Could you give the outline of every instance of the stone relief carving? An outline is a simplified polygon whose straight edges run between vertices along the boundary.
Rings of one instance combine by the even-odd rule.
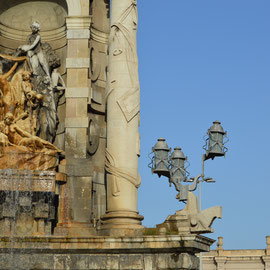
[[[93,116],[92,114],[88,116],[89,120],[88,135],[88,145],[87,150],[90,155],[93,155],[97,150],[99,146],[100,132],[100,128],[96,120],[94,114]]]
[[[101,70],[99,50],[97,46],[94,44],[91,45],[90,54],[90,71],[91,79],[93,82],[95,81],[99,78]]]
[[[131,31],[137,31],[137,21],[138,23],[137,6],[136,1],[132,1],[129,6],[125,9],[120,17],[116,23],[112,24],[111,29],[111,33],[109,42],[110,46],[113,46],[113,57],[119,57],[123,54],[126,59],[126,61],[130,75],[130,79],[133,87],[126,92],[117,102],[123,113],[128,123],[134,117],[139,113],[140,106],[139,99],[140,92],[138,76],[133,75],[137,73],[138,67],[138,63],[136,47],[136,39],[132,33],[131,35]],[[111,78],[111,83],[116,82],[113,78],[113,72]],[[109,90],[113,91],[113,87]],[[110,94],[108,92],[107,96]]]
[[[134,178],[130,173],[125,171],[122,169],[118,168],[116,163],[115,159],[111,153],[110,154],[107,148],[106,150],[106,155],[105,166],[107,173],[110,173],[113,177],[113,194],[114,196],[118,196],[120,191],[119,188],[119,184],[117,178],[120,178],[125,180],[129,182],[135,186],[137,188],[139,187],[141,183],[141,179],[139,175],[138,178]]]
[[[60,97],[65,89],[65,83],[56,68],[60,65],[60,60],[56,55],[49,44],[45,43],[41,43],[41,37],[39,33],[40,25],[35,21],[31,26],[32,33],[28,40],[28,44],[20,46],[13,55],[0,55],[0,60],[2,68],[0,78],[0,169],[10,168],[17,169],[50,170],[55,168],[58,160],[57,155],[64,152],[52,144],[55,138],[58,121],[57,110],[57,104]]]
[[[138,74],[138,62],[136,44],[137,20],[138,22],[137,7],[137,2],[133,0],[131,1],[126,1],[127,5],[119,16],[111,25],[108,50],[111,63],[115,63],[113,68],[109,67],[108,73],[109,81],[106,96],[107,103],[112,108],[120,108],[127,125],[127,130],[132,130],[137,133],[135,144],[136,144],[135,155],[140,156],[139,141],[139,135],[136,130],[133,130],[134,125],[130,121],[137,121],[135,117],[139,115],[140,105],[140,90]],[[106,151],[106,159],[105,164],[106,170],[112,177],[112,196],[119,196],[121,187],[119,181],[121,179],[129,182],[137,188],[140,184],[141,180],[139,174],[132,173],[129,169],[125,170],[123,169],[123,165],[118,164],[118,155],[108,147]],[[119,68],[123,73],[123,80],[119,77]],[[123,84],[127,85],[125,90],[123,90]],[[113,92],[115,96],[111,98]]]

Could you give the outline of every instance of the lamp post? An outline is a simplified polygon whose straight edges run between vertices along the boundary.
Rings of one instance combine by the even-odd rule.
[[[214,121],[212,126],[208,129],[207,133],[204,137],[205,141],[203,148],[205,152],[202,156],[202,167],[201,174],[193,178],[188,178],[189,174],[186,169],[185,164],[187,162],[187,158],[182,151],[181,147],[175,147],[172,153],[164,138],[159,138],[158,141],[152,149],[152,153],[151,162],[149,165],[150,169],[151,167],[152,173],[157,173],[159,177],[162,176],[169,178],[169,184],[173,183],[177,191],[179,191],[177,197],[179,201],[186,202],[188,198],[188,192],[196,190],[198,183],[199,185],[199,211],[201,211],[201,182],[214,183],[215,181],[209,177],[205,177],[204,172],[204,164],[206,160],[211,159],[213,160],[215,157],[219,157],[224,156],[228,149],[224,146],[229,140],[224,141],[226,137],[227,133],[223,129],[219,121]],[[200,252],[200,270],[202,270],[202,255]],[[187,182],[193,183],[189,185],[182,185]]]

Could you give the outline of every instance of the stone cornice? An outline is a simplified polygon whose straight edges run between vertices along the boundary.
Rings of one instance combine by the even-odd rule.
[[[69,237],[39,237],[38,240],[34,237],[12,237],[12,239],[8,237],[0,237],[0,250],[7,249],[11,246],[15,249],[17,248],[21,248],[21,242],[23,238],[24,250],[28,250],[34,249],[36,253],[39,250],[45,250],[60,249],[68,253],[75,249],[78,250],[87,250],[88,253],[97,253],[104,252],[104,250],[110,251],[117,250],[124,252],[142,253],[151,250],[151,252],[159,252],[173,250],[176,252],[184,251],[186,252],[190,251],[194,252],[208,251],[210,245],[214,242],[212,239],[198,235],[176,235],[160,236],[125,237],[108,237],[100,236],[84,238],[78,237],[73,238]]]

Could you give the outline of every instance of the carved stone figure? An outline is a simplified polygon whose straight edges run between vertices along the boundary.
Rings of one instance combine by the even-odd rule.
[[[66,87],[65,83],[62,77],[57,68],[54,68],[51,76],[52,82],[52,87],[54,92],[54,96],[56,105],[58,105],[59,100],[60,98],[63,94],[66,88]]]
[[[57,109],[58,98],[65,88],[65,83],[57,69],[60,65],[60,60],[48,43],[41,44],[41,37],[39,33],[40,27],[38,23],[34,22],[31,26],[32,33],[29,38],[27,45],[20,46],[14,54],[10,55],[6,55],[0,54],[1,69],[0,82],[0,169],[11,168],[20,169],[43,170],[55,169],[57,162],[57,155],[64,152],[52,144],[56,135],[56,131],[58,122]],[[52,76],[49,72],[53,70]],[[18,56],[23,54],[27,56]]]
[[[54,137],[55,139],[57,125],[58,123],[58,118],[57,114],[56,103],[54,95],[53,88],[50,87],[50,80],[46,77],[43,82],[44,82],[45,87],[41,92],[42,96],[43,96],[39,112],[39,125],[37,135],[41,137],[41,138],[50,142],[53,142]]]
[[[34,75],[38,75],[38,69],[40,65],[47,76],[50,78],[50,75],[49,66],[47,62],[46,58],[43,52],[41,44],[41,37],[39,33],[40,27],[40,26],[38,22],[33,22],[31,26],[32,34],[29,36],[27,45],[20,46],[19,49],[26,53],[30,60],[30,62],[33,72]]]
[[[50,143],[36,136],[34,136],[26,131],[25,131],[20,127],[16,124],[16,119],[14,119],[14,115],[9,112],[5,115],[4,120],[1,124],[2,128],[4,126],[1,131],[1,132],[5,134],[10,142],[14,145],[22,146],[26,146],[30,148],[35,151],[36,150],[41,150],[46,152],[48,150],[53,150],[57,152],[62,153],[63,151],[57,148],[57,147]]]
[[[14,95],[13,95],[11,86],[7,78],[13,73],[17,66],[17,63],[15,63],[8,73],[4,74],[5,75],[0,76],[0,93],[2,101],[1,103],[3,110],[2,109],[2,114],[6,114],[8,112],[14,112],[16,105],[14,101]]]

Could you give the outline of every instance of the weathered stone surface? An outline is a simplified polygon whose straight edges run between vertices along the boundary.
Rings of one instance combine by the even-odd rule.
[[[118,269],[143,269],[143,256],[141,255],[133,255],[129,254],[131,255],[120,255],[120,268]]]
[[[198,269],[198,259],[195,255],[196,252],[209,250],[209,245],[213,243],[211,239],[200,236],[188,236],[164,236],[124,237],[118,237],[114,238],[110,237],[76,238],[52,237],[20,237],[0,238],[0,269],[46,270],[51,269],[64,270],[69,269],[76,270],[104,270],[108,269],[115,270],[155,270]]]
[[[51,269],[64,270],[70,269],[75,270],[141,270],[189,270],[194,270],[199,269],[198,258],[193,255],[187,254],[165,253],[159,254],[161,253],[154,254],[149,253],[143,254],[118,254],[114,255],[106,254],[81,254],[75,251],[75,254],[26,254],[20,254],[16,253],[10,254],[0,254],[0,269],[21,269],[28,270],[32,269],[39,270]]]

